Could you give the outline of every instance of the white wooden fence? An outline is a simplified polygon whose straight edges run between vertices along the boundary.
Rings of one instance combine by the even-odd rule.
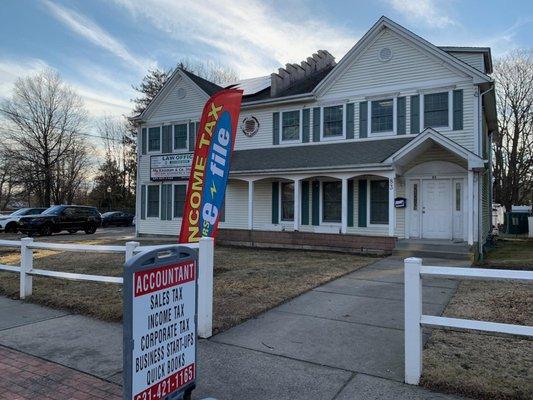
[[[38,276],[79,281],[88,281],[123,285],[123,278],[107,276],[82,274],[39,269],[33,268],[33,251],[39,249],[44,250],[99,253],[124,253],[126,262],[137,253],[157,249],[163,249],[170,245],[142,246],[135,241],[128,242],[124,245],[92,245],[61,243],[34,242],[33,238],[23,238],[19,241],[9,240],[0,240],[0,247],[20,248],[20,266],[14,266],[0,264],[0,270],[20,274],[20,298],[24,299],[32,294],[33,277]],[[214,253],[214,243],[212,238],[201,238],[199,244],[183,244],[184,246],[198,250],[198,332],[199,337],[206,338],[212,336],[213,285]]]
[[[509,334],[533,337],[533,327],[473,320],[424,315],[422,313],[422,278],[462,278],[478,280],[504,280],[521,281],[529,283],[533,282],[533,271],[523,271],[487,269],[431,266],[422,266],[421,258],[408,258],[404,260],[405,320],[405,382],[409,384],[418,385],[422,371],[422,327],[441,327]]]

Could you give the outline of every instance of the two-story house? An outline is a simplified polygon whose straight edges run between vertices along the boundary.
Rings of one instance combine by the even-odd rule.
[[[490,230],[490,136],[497,128],[496,108],[490,48],[438,47],[383,16],[337,64],[328,51],[320,51],[298,64],[288,64],[270,76],[248,79],[229,86],[244,89],[244,95],[219,236],[219,241],[243,244],[361,250],[391,250],[399,239],[427,239],[467,243],[473,253],[478,253]],[[223,88],[186,71],[176,69],[166,84],[142,114],[135,118],[139,126],[138,166],[137,231],[138,235],[178,235],[185,199],[187,170],[203,105],[210,96]],[[167,173],[164,155],[169,155],[182,166]]]

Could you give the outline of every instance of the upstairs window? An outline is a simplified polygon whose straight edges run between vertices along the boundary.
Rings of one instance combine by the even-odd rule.
[[[160,201],[159,192],[159,185],[147,185],[147,217],[155,217],[155,218],[159,217],[159,199]]]
[[[385,100],[371,101],[371,133],[392,132],[394,128],[394,122],[393,124],[394,114],[394,99],[383,99]]]
[[[151,127],[148,131],[148,151],[151,152],[157,151],[161,151],[161,128],[159,127]]]
[[[294,221],[294,184],[289,182],[281,182],[281,221]]]
[[[188,133],[187,124],[177,124],[179,125],[174,125],[174,149],[176,150],[180,150],[187,149],[187,139]]]
[[[424,94],[424,128],[431,127],[445,127],[449,126],[449,92],[442,92],[440,93]]]
[[[336,105],[338,106],[323,107],[323,137],[326,138],[334,137],[343,136],[343,105]]]
[[[300,137],[300,110],[294,111],[286,111],[282,112],[281,127],[281,141],[286,142],[299,141]]]

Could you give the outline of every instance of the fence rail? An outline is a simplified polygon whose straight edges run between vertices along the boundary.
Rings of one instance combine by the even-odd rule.
[[[117,277],[74,273],[33,268],[33,250],[45,250],[79,252],[124,254],[125,263],[137,253],[158,249],[163,250],[174,245],[160,245],[140,246],[140,243],[132,241],[128,242],[123,245],[91,245],[64,243],[34,242],[33,238],[23,238],[19,241],[9,240],[0,240],[0,247],[20,248],[20,266],[4,265],[0,263],[0,271],[20,274],[20,287],[19,296],[21,300],[32,295],[33,281],[32,277],[37,276],[78,281],[84,281],[116,284],[123,285],[123,277]],[[212,336],[213,285],[214,253],[213,238],[201,238],[198,244],[185,244],[184,246],[198,250],[199,265],[198,284],[198,333],[200,337],[205,338]]]
[[[533,282],[533,272],[529,271],[500,270],[492,269],[444,267],[438,266],[422,266],[421,258],[408,258],[404,260],[405,320],[405,382],[409,384],[418,385],[422,371],[422,327],[445,327],[468,330],[473,330],[533,337],[533,327],[500,323],[425,315],[422,314],[422,278],[426,277],[437,278],[442,278],[484,280],[509,280],[529,283]]]

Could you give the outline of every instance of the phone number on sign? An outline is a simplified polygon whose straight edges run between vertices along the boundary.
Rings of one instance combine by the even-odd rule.
[[[194,380],[195,374],[195,364],[193,363],[154,385],[140,393],[134,396],[134,400],[157,400],[161,399]]]

